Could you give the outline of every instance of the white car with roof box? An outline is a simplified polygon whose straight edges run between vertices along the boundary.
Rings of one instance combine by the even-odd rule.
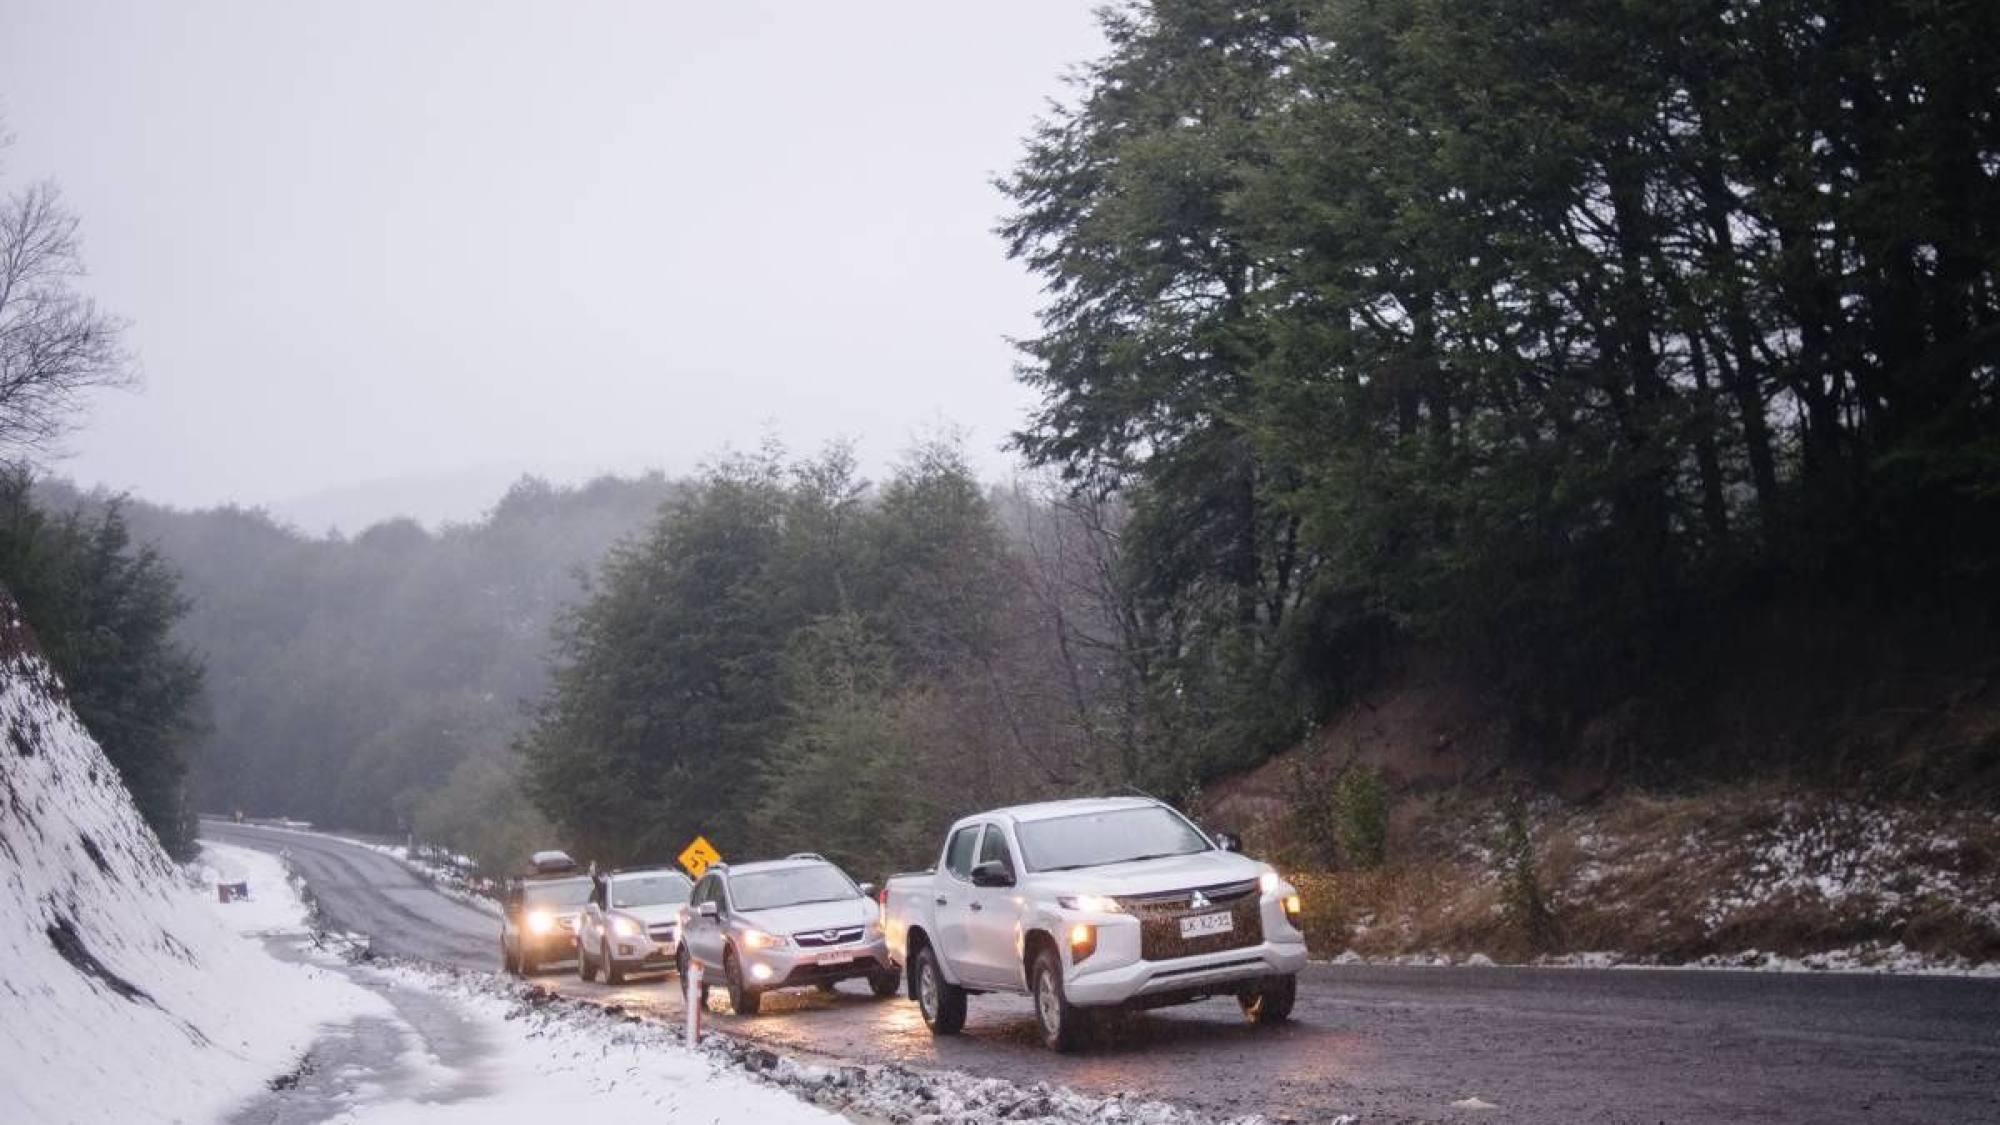
[[[1252,1022],[1275,1023],[1289,1018],[1307,954],[1298,892],[1269,866],[1235,853],[1161,801],[1124,797],[1050,802],[996,810],[961,819],[948,832],[935,870],[891,877],[885,888],[883,922],[890,955],[906,974],[909,990],[934,1034],[955,1034],[964,1024],[968,994],[1015,992],[1032,997],[1045,1044],[1064,1052],[1079,1046],[1094,1010],[1113,1007],[1154,1008],[1220,996],[1234,997]]]

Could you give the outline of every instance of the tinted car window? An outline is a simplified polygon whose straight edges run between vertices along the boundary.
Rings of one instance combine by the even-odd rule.
[[[593,883],[585,877],[572,880],[539,881],[526,884],[524,888],[524,901],[529,908],[569,908],[582,906],[588,898]]]
[[[735,909],[746,912],[814,902],[836,901],[859,897],[858,888],[838,869],[830,865],[813,865],[734,875],[730,892]]]
[[[1016,827],[1024,859],[1030,871],[1060,870],[1197,853],[1212,849],[1213,843],[1179,815],[1161,806],[1119,809],[1024,822]]]
[[[637,907],[667,904],[687,901],[691,885],[686,877],[673,873],[660,873],[621,877],[614,880],[611,889],[611,901],[616,906]]]
[[[974,825],[958,830],[951,839],[947,851],[946,864],[948,871],[961,878],[968,878],[980,831],[983,826]]]
[[[1008,849],[1004,833],[998,826],[990,826],[983,839],[978,855],[978,865],[996,861],[1002,864],[1011,873],[1014,868]]]

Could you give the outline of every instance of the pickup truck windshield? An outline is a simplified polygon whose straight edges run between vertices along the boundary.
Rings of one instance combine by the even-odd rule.
[[[1214,845],[1178,815],[1161,807],[1142,807],[1021,822],[1016,830],[1026,865],[1031,872],[1063,870],[1190,854],[1208,850]]]
[[[730,881],[730,895],[734,909],[747,912],[822,901],[836,901],[859,897],[859,891],[843,873],[831,866],[810,866],[734,875]]]
[[[665,874],[623,877],[614,880],[611,887],[611,895],[614,907],[638,907],[687,902],[692,885],[691,881],[675,872]]]
[[[579,907],[590,897],[591,883],[587,877],[574,879],[530,882],[523,886],[523,897],[526,907],[554,908]]]

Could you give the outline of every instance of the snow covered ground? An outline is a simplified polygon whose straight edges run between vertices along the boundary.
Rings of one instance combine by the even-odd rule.
[[[277,962],[241,935],[216,907],[162,852],[100,749],[74,718],[51,671],[22,641],[17,623],[5,622],[5,659],[0,668],[0,725],[6,733],[0,777],[0,986],[6,993],[0,1028],[0,1122],[211,1121],[293,1063],[323,1023],[352,1018],[374,1005],[370,994]],[[253,925],[284,924],[283,918],[259,917]]]
[[[350,964],[312,927],[308,908],[278,857],[240,848],[208,844],[190,869],[174,866],[140,818],[111,765],[68,708],[61,686],[10,613],[0,619],[0,1004],[0,1122],[514,1122],[565,1117],[586,1106],[592,1121],[686,1121],[821,1125],[834,1117],[712,1055],[679,1048],[663,1028],[635,1037],[622,1021],[523,1019],[523,1002],[496,982],[481,989],[413,968]],[[216,883],[246,883],[249,897],[220,902]]]
[[[349,964],[308,930],[308,912],[278,858],[256,850],[205,844],[204,859],[228,877],[244,877],[269,891],[233,920],[240,931],[272,939],[295,938],[301,955],[320,963],[299,966],[312,974],[335,973],[344,987],[360,987],[381,1001],[399,1046],[392,1059],[356,1061],[347,1029],[335,1027],[306,1055],[300,1073],[335,1071],[273,1091],[241,1116],[249,1119],[320,1120],[388,1125],[472,1122],[494,1125],[562,1119],[585,1105],[593,1121],[630,1122],[665,1120],[811,1125],[832,1121],[831,1115],[723,1068],[706,1055],[686,1050],[669,1036],[634,1037],[619,1021],[538,1019],[504,984],[468,985],[452,974],[405,965]],[[227,914],[238,903],[216,908]]]

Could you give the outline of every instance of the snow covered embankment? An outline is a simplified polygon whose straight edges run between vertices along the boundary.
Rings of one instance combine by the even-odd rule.
[[[0,598],[0,875],[0,984],[7,992],[0,1028],[0,1122],[212,1120],[294,1064],[323,1022],[346,1017],[373,998],[360,989],[320,987],[305,967],[284,965],[238,934],[189,886],[141,819],[110,762],[71,712],[59,681],[32,646],[9,598]]]

